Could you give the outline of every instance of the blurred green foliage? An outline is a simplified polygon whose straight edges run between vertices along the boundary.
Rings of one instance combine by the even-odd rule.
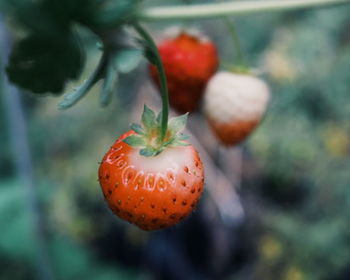
[[[263,64],[270,70],[274,95],[274,99],[268,115],[260,129],[251,139],[249,145],[265,177],[258,188],[265,198],[263,221],[266,233],[269,237],[279,244],[281,252],[272,262],[268,262],[266,254],[262,254],[259,262],[264,275],[261,279],[271,279],[279,275],[277,279],[347,279],[346,272],[349,267],[349,245],[350,238],[348,214],[350,210],[349,198],[350,168],[350,108],[349,104],[350,80],[350,55],[349,39],[346,34],[350,23],[349,9],[335,8],[305,13],[302,20],[291,23],[286,26],[281,25],[272,38]],[[279,68],[272,62],[282,58]]]

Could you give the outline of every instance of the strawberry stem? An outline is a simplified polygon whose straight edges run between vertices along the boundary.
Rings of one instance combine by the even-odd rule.
[[[163,142],[165,136],[167,131],[168,122],[169,106],[169,101],[167,84],[165,72],[158,49],[154,41],[147,31],[141,27],[138,23],[134,23],[134,28],[145,41],[147,44],[147,46],[152,53],[153,63],[157,68],[160,78],[160,85],[162,101],[161,123],[160,134],[160,142]]]
[[[237,34],[236,29],[232,21],[227,17],[226,16],[223,20],[226,25],[229,32],[230,32],[233,43],[234,44],[236,49],[236,53],[240,66],[246,67],[247,66],[244,58],[240,42],[239,38]]]

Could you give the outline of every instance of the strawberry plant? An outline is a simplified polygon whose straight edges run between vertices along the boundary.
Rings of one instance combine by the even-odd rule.
[[[280,279],[302,279],[305,262],[299,263],[294,259],[306,260],[308,255],[315,255],[323,237],[313,240],[312,236],[318,234],[318,226],[306,233],[303,251],[282,244],[285,236],[293,235],[295,244],[305,237],[299,234],[309,218],[319,215],[315,205],[309,206],[299,197],[311,194],[327,206],[336,195],[346,205],[346,189],[337,185],[346,184],[346,174],[326,176],[330,160],[345,158],[349,150],[345,91],[348,77],[347,16],[331,17],[326,27],[328,39],[313,30],[322,16],[318,14],[308,23],[308,12],[300,23],[290,14],[261,22],[245,15],[348,4],[349,0],[225,1],[183,3],[175,6],[138,0],[42,0],[36,1],[2,0],[0,6],[12,33],[10,54],[1,58],[6,76],[13,85],[29,93],[23,98],[41,108],[37,100],[58,100],[58,109],[77,108],[60,114],[89,127],[87,137],[78,129],[65,130],[60,122],[48,126],[53,107],[47,106],[39,122],[41,128],[31,132],[37,139],[35,145],[51,151],[44,164],[70,173],[58,172],[59,185],[65,185],[65,177],[74,177],[76,188],[69,189],[70,185],[59,191],[52,211],[58,216],[66,210],[71,219],[59,218],[62,223],[54,226],[60,230],[79,216],[74,211],[88,200],[84,219],[79,226],[68,228],[87,243],[104,235],[107,227],[137,243],[135,236],[163,236],[166,243],[171,243],[166,235],[170,232],[179,240],[178,234],[185,230],[191,236],[188,250],[194,252],[209,251],[218,262],[207,270],[224,271],[225,262],[220,264],[221,255],[214,248],[218,243],[229,252],[236,235],[255,249],[256,260],[242,260],[242,266],[256,262],[264,275],[272,275],[277,270]],[[297,224],[287,212],[278,215],[269,213],[260,219],[258,210],[273,211],[289,202],[289,209],[302,205],[308,216]],[[81,118],[78,112],[88,103],[77,104],[88,95],[97,95],[101,108],[109,105],[115,97],[124,103],[102,109],[89,105],[89,118]],[[336,262],[324,262],[335,270],[343,269],[348,255],[342,242],[328,241],[328,252],[334,243],[342,255]],[[248,227],[237,231],[242,222],[250,219],[260,222],[257,229]],[[100,196],[85,192],[84,184],[96,191],[96,172],[102,192]],[[99,232],[100,218],[109,215],[106,204],[119,219],[112,215]],[[129,131],[126,118],[133,118],[134,112],[141,116],[141,124],[132,123]],[[254,273],[242,272],[242,279],[261,277],[259,268]],[[242,22],[237,18],[242,44],[230,17],[240,15]],[[175,34],[166,35],[167,25],[181,24]],[[328,122],[326,127],[316,126],[304,116]],[[69,132],[46,141],[47,135],[56,130]],[[283,250],[295,257],[282,265],[275,260],[289,257]],[[173,259],[180,248],[175,241],[167,250],[174,252]],[[5,150],[6,160],[0,163],[0,168],[6,170],[10,157]],[[346,228],[342,223],[333,223],[336,234]],[[77,160],[76,155],[80,149],[88,160]],[[313,279],[327,279],[324,272],[317,272]],[[177,225],[172,229],[148,235],[147,231],[165,229]],[[210,239],[197,248],[196,238]],[[344,37],[342,42],[334,42],[333,33]],[[322,194],[312,189],[317,184],[322,185]],[[100,122],[90,122],[99,115],[105,116]],[[313,169],[315,158],[324,164]],[[94,172],[80,173],[88,165]],[[294,32],[285,32],[284,21]],[[114,246],[108,241],[98,249]],[[300,30],[309,23],[311,27],[304,33]],[[340,194],[331,193],[329,186],[338,190]],[[264,266],[277,268],[265,273]],[[271,26],[278,26],[279,31],[270,32]],[[61,205],[63,195],[70,203]],[[113,121],[120,123],[120,131],[113,125]],[[188,278],[195,279],[195,274],[185,273]],[[202,260],[202,268],[207,260],[203,253]],[[213,278],[220,279],[221,275],[212,273]],[[299,40],[306,42],[302,47],[298,45]],[[293,223],[297,225],[297,230],[290,229]],[[229,259],[242,259],[240,254]],[[336,122],[345,118],[343,126]],[[70,168],[68,161],[79,168]],[[93,166],[99,159],[99,169]],[[244,191],[250,193],[241,200]],[[323,94],[323,88],[327,88],[328,95]],[[201,223],[200,234],[196,223]],[[61,145],[66,139],[69,145]],[[239,189],[240,184],[249,187]],[[319,70],[320,76],[312,75]],[[267,42],[258,44],[262,38]]]
[[[119,1],[105,0],[88,0],[60,1],[59,5],[53,0],[30,1],[6,0],[0,4],[0,11],[4,11],[6,15],[11,16],[11,20],[22,31],[22,35],[17,38],[6,70],[10,81],[27,90],[37,94],[52,93],[56,95],[62,94],[65,86],[68,81],[76,79],[80,75],[86,59],[82,51],[79,32],[76,27],[81,26],[97,36],[99,46],[103,53],[96,69],[82,85],[65,95],[64,99],[58,106],[63,109],[69,108],[86,95],[89,91],[99,80],[103,80],[104,84],[102,88],[100,101],[102,105],[106,105],[117,83],[118,73],[130,72],[138,63],[140,55],[138,44],[129,40],[131,34],[125,31],[126,26],[133,27],[135,23],[141,22],[190,19],[219,17],[238,14],[245,14],[269,11],[278,11],[347,3],[347,0],[322,0],[290,1],[286,3],[281,3],[266,1],[235,2],[189,5],[170,7],[148,7],[140,0],[123,0]],[[213,66],[215,69],[215,58]]]
[[[156,229],[173,225],[187,215],[197,202],[203,186],[203,169],[197,152],[185,141],[185,137],[178,132],[185,127],[186,115],[173,119],[168,123],[169,92],[171,105],[179,112],[191,112],[197,109],[201,103],[202,96],[205,90],[204,111],[209,123],[218,139],[225,145],[235,145],[244,140],[257,125],[264,114],[269,97],[269,90],[262,80],[241,74],[248,71],[243,59],[235,29],[228,19],[224,19],[230,33],[237,48],[238,61],[233,68],[236,73],[220,72],[214,75],[219,62],[216,48],[214,44],[200,35],[181,32],[174,38],[165,40],[157,47],[152,38],[139,23],[143,21],[213,17],[272,9],[280,10],[329,4],[341,3],[346,1],[291,1],[284,5],[274,2],[254,2],[255,6],[242,2],[233,2],[171,7],[160,7],[146,8],[140,0],[125,1],[98,0],[80,1],[61,1],[59,6],[55,1],[44,0],[34,2],[6,1],[1,4],[0,8],[12,16],[13,20],[24,34],[16,40],[6,69],[10,81],[25,89],[40,95],[50,92],[56,95],[61,95],[67,82],[78,78],[87,59],[81,47],[78,25],[97,36],[97,44],[102,53],[98,65],[89,78],[71,92],[65,94],[63,100],[59,104],[59,109],[66,109],[74,105],[89,92],[96,83],[103,79],[100,96],[100,102],[103,107],[110,102],[121,74],[130,72],[138,65],[142,55],[151,63],[150,70],[152,77],[159,87],[162,99],[162,109],[156,118],[154,112],[146,107],[142,117],[143,127],[133,124],[132,131],[120,137],[107,153],[102,162],[99,172],[99,178],[104,195],[113,211],[119,216],[145,229]],[[142,209],[140,199],[146,199],[145,204],[154,205],[158,210]],[[172,196],[181,201],[183,208],[169,204]],[[171,183],[167,171],[174,163],[176,168],[173,170]],[[153,172],[146,171],[152,166],[163,166]],[[33,16],[40,18],[39,22],[31,20]],[[192,189],[195,189],[195,197],[191,198]],[[147,190],[136,192],[134,188]],[[130,29],[136,30],[137,37]],[[163,214],[160,209],[167,209]]]

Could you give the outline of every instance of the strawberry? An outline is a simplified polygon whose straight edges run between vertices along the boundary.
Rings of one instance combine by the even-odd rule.
[[[171,106],[179,112],[183,113],[188,112],[192,112],[197,109],[204,91],[206,84],[209,79],[215,72],[218,66],[218,58],[215,45],[207,39],[194,34],[192,35],[185,32],[182,32],[174,38],[163,40],[158,46],[161,57],[166,73],[169,92],[169,101]],[[151,64],[150,69],[150,73],[153,80],[159,87],[159,78],[158,73],[155,67]]]
[[[169,123],[169,128],[163,142],[159,142],[159,135],[160,115],[156,119],[154,113],[146,107],[142,117],[143,127],[134,123],[131,130],[119,137],[105,155],[98,171],[101,188],[110,209],[119,217],[145,230],[155,230],[173,226],[190,214],[195,207],[203,191],[204,175],[203,166],[198,153],[188,142],[184,141],[185,137],[177,132],[183,128],[187,115],[182,116],[171,119]]]
[[[264,81],[256,77],[246,74],[237,74],[229,72],[219,72],[211,78],[207,86],[204,97],[204,111],[209,124],[217,137],[223,144],[228,146],[237,144],[244,140],[256,127],[261,120],[266,110],[270,96],[269,89]]]

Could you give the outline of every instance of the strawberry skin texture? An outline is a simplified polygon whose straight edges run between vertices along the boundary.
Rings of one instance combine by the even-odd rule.
[[[205,93],[204,100],[204,111],[209,124],[219,141],[226,146],[233,146],[238,144],[247,138],[258,125],[264,115],[270,99],[270,92],[268,87],[264,81],[256,77],[246,74],[239,74],[228,72],[217,72],[208,83]]]
[[[202,40],[199,38],[182,32],[180,35],[173,39],[163,41],[157,46],[166,72],[169,95],[169,99],[170,105],[180,113],[193,112],[198,108],[207,82],[217,69],[218,65],[218,57],[216,48],[214,44],[207,40]],[[151,77],[159,87],[159,77],[155,66],[151,65],[150,68]]]
[[[156,230],[172,226],[178,223],[191,213],[195,207],[203,191],[204,177],[203,166],[198,153],[192,146],[185,146],[165,149],[161,154],[154,157],[146,157],[139,155],[138,149],[130,146],[121,140],[135,133],[132,130],[124,134],[116,141],[105,155],[102,161],[98,172],[99,176],[99,180],[103,194],[108,205],[114,214],[127,221],[134,224],[140,228],[147,231]]]

